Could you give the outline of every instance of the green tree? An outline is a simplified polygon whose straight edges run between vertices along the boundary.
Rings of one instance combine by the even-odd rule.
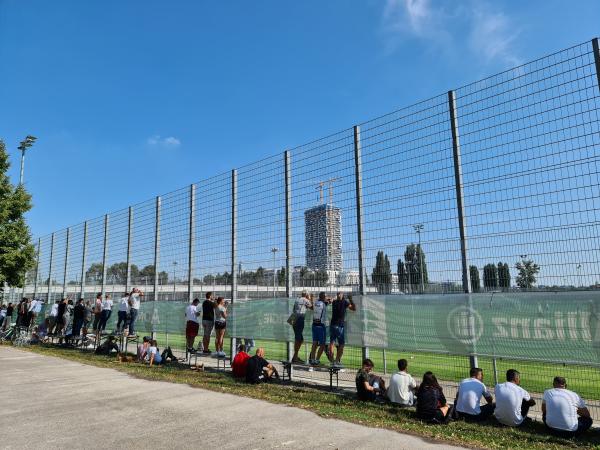
[[[428,274],[425,254],[422,250],[421,246],[417,244],[411,244],[406,247],[404,256],[408,275],[408,283],[412,286],[411,291],[414,292],[421,288],[421,284],[425,287],[428,283]],[[423,275],[423,283],[421,283],[421,274]]]
[[[102,281],[103,271],[103,267],[102,263],[92,263],[86,271],[85,278],[86,276],[86,284],[95,282],[99,283]]]
[[[392,280],[392,276],[391,269],[388,257],[383,251],[378,251],[376,257],[376,261],[375,266],[372,273],[372,282],[377,288],[379,294],[389,294],[391,291]]]
[[[530,259],[528,260],[524,260],[516,263],[515,267],[518,271],[518,275],[516,278],[516,284],[522,289],[529,289],[535,285],[536,281],[536,276],[539,272],[541,268]]]
[[[499,262],[497,266],[498,276],[498,286],[504,290],[510,289],[511,277],[509,267],[507,263]]]
[[[480,281],[479,272],[477,266],[473,265],[472,264],[469,268],[471,287],[472,292],[479,292],[480,290]]]
[[[107,272],[107,278],[114,279],[114,284],[126,284],[127,270],[127,262],[120,262],[112,265],[108,267]],[[135,264],[131,264],[130,271],[130,276],[132,280],[139,278],[139,269]]]
[[[398,259],[397,264],[397,270],[398,282],[399,288],[401,292],[405,292],[407,290],[408,280],[408,275],[405,266],[404,262],[400,259]]]
[[[6,284],[15,287],[23,287],[25,280],[25,273],[35,265],[34,247],[31,243],[30,231],[25,221],[24,214],[31,209],[31,198],[22,185],[15,186],[11,184],[7,172],[10,166],[4,142],[0,140],[0,289]]]
[[[139,272],[139,278],[146,278],[147,283],[149,284],[154,282],[155,272],[155,268],[153,264],[143,267]],[[160,271],[158,275],[158,284],[167,284],[169,279],[168,273],[164,271]]]
[[[285,286],[286,282],[286,272],[285,267],[282,267],[278,272],[277,270],[277,275],[278,285],[281,286]]]
[[[487,289],[496,289],[498,286],[498,270],[496,264],[487,264],[484,266],[483,273],[484,287]]]

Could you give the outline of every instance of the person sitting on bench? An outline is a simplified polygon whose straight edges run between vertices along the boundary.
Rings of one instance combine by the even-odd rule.
[[[257,384],[270,381],[274,377],[279,379],[279,375],[274,366],[267,361],[264,357],[265,352],[263,348],[258,348],[255,355],[249,358],[247,362],[246,373],[246,382],[253,384]]]

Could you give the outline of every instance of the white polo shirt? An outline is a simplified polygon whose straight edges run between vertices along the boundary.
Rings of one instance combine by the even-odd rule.
[[[112,299],[105,299],[102,303],[102,310],[112,310],[113,303]]]
[[[478,415],[481,413],[480,402],[482,396],[490,396],[490,394],[486,387],[482,382],[475,378],[466,378],[459,385],[459,395],[456,407],[457,411],[473,415]]]
[[[129,308],[128,302],[129,298],[130,297],[126,296],[120,299],[119,307],[119,311],[122,312],[127,312]]]
[[[392,375],[389,386],[387,390],[387,395],[390,401],[397,404],[411,406],[414,402],[414,396],[412,389],[416,388],[416,383],[413,377],[409,374],[403,371],[404,372],[398,372]]]
[[[574,392],[567,389],[557,388],[549,389],[544,392],[543,400],[546,405],[546,423],[549,427],[560,430],[571,431],[576,431],[578,427],[578,418],[577,409],[586,407],[585,402]]]
[[[139,294],[135,293],[133,294],[131,294],[129,298],[131,301],[132,306],[130,307],[133,309],[139,310],[140,306]]]
[[[57,317],[58,313],[58,304],[54,303],[51,308],[50,316],[55,317]]]
[[[523,400],[530,401],[530,396],[528,392],[513,382],[504,382],[506,383],[497,384],[495,388],[496,406],[494,414],[498,421],[503,424],[509,426],[519,426],[524,420],[521,414],[521,408]]]
[[[197,323],[199,323],[197,313],[197,306],[193,305],[194,304],[189,304],[186,308],[185,314],[186,316],[187,321],[191,321]]]

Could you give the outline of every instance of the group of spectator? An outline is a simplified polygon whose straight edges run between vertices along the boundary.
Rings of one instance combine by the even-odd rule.
[[[304,341],[305,316],[307,309],[313,310],[312,321],[312,346],[308,362],[312,367],[321,365],[320,359],[324,351],[332,366],[340,368],[344,366],[341,361],[345,344],[345,319],[347,310],[355,311],[356,307],[351,298],[347,298],[339,291],[334,299],[328,298],[324,292],[319,293],[318,298],[314,300],[313,295],[303,291],[301,297],[295,300],[292,313],[288,319],[288,323],[292,326],[294,333],[294,353],[291,362],[297,364],[305,363],[299,357],[298,353]],[[331,306],[331,319],[329,323],[329,343],[327,347],[327,308]],[[334,356],[334,346],[338,347]]]
[[[267,382],[274,378],[279,379],[279,375],[275,367],[265,359],[265,352],[263,348],[258,348],[255,355],[251,357],[247,352],[245,344],[240,344],[236,355],[231,363],[232,373],[235,378],[246,381],[247,383],[256,384]]]
[[[383,379],[372,373],[375,364],[369,359],[365,359],[356,376],[357,399],[364,401],[390,402],[403,407],[415,406],[417,417],[430,423],[439,424],[446,423],[452,419],[462,419],[473,422],[480,422],[494,416],[498,422],[506,426],[517,427],[529,422],[528,411],[535,403],[528,392],[520,386],[521,380],[520,372],[510,368],[506,373],[506,382],[497,384],[494,391],[496,396],[495,403],[492,395],[483,382],[483,371],[479,368],[470,368],[470,376],[459,383],[456,396],[452,407],[448,404],[442,388],[433,373],[429,371],[424,374],[419,385],[407,371],[409,365],[406,359],[398,360],[398,372],[393,375],[387,388]],[[593,421],[584,401],[573,391],[568,390],[565,378],[556,376],[553,381],[553,387],[544,392],[541,406],[543,422],[551,433],[563,437],[571,437],[587,431],[592,425]],[[481,399],[485,399],[485,404],[481,405]]]
[[[188,353],[197,353],[199,349],[194,348],[194,342],[199,333],[200,321],[203,329],[202,350],[203,355],[212,353],[209,347],[211,335],[214,327],[215,333],[215,354],[219,357],[225,357],[226,355],[223,349],[224,339],[227,323],[227,309],[228,305],[222,296],[215,299],[212,292],[207,292],[200,309],[200,301],[197,297],[192,303],[187,306],[185,311],[186,323],[186,347]]]
[[[35,324],[38,315],[41,311],[43,304],[42,300],[34,299],[24,298],[17,304],[10,303],[0,306],[0,328],[4,331],[8,329],[13,322],[13,316],[16,316],[15,325],[18,327],[28,327]]]

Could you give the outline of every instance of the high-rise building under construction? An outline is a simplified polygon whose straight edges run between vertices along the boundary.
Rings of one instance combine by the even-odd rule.
[[[305,242],[306,264],[309,269],[327,271],[330,276],[343,270],[342,251],[341,222],[341,209],[330,204],[323,204],[309,209],[304,212],[305,220]]]

